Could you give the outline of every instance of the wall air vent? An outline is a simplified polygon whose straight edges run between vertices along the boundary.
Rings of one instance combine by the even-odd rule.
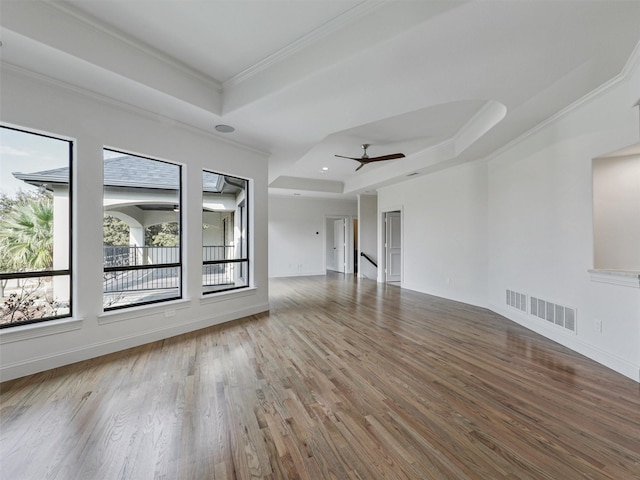
[[[576,333],[576,309],[560,305],[537,298],[532,296],[530,304],[530,314],[573,332]]]
[[[513,291],[506,289],[506,303],[510,306],[526,313],[527,311],[527,295]]]

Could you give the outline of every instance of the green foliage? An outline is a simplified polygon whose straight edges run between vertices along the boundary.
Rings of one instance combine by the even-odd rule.
[[[103,235],[104,239],[103,242],[105,246],[125,246],[130,244],[130,228],[126,223],[119,219],[110,215],[105,214],[103,218]]]
[[[145,244],[148,245],[170,247],[179,245],[179,230],[178,225],[175,221],[170,223],[162,223],[148,227],[145,231]]]
[[[45,190],[31,191],[24,191],[20,189],[15,194],[15,196],[11,196],[4,194],[0,194],[0,219],[17,205],[23,205],[31,201],[38,201],[42,199],[52,198],[52,193]]]
[[[4,195],[0,199],[0,254],[2,271],[20,271],[48,269],[52,267],[53,259],[53,201],[50,195],[42,194],[24,194],[20,192],[14,199]]]

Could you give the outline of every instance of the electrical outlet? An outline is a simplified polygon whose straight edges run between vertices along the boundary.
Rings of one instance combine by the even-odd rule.
[[[170,309],[172,310],[166,310],[164,315],[165,315],[166,318],[170,317],[174,317],[176,313],[175,309]]]
[[[602,333],[603,323],[602,325],[602,320],[598,320],[598,318],[595,322],[596,331],[599,333]]]

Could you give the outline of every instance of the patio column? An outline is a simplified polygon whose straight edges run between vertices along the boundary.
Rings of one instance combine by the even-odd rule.
[[[53,197],[53,270],[64,270],[69,268],[69,202],[68,187],[56,188]],[[52,280],[52,296],[54,301],[67,302],[70,297],[70,284],[69,277],[65,276],[54,276]]]
[[[128,221],[130,229],[130,236],[129,240],[130,246],[141,247],[145,246],[144,227],[139,224],[134,226]],[[144,248],[135,248],[130,254],[130,265],[147,265],[147,256]]]

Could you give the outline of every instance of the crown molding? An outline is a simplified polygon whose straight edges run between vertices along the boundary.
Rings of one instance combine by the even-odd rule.
[[[9,71],[41,83],[54,86],[71,92],[77,95],[85,97],[120,109],[135,114],[143,116],[150,119],[157,120],[174,125],[197,134],[207,136],[217,141],[231,145],[242,150],[268,157],[271,153],[247,145],[236,141],[202,128],[177,120],[173,118],[109,96],[75,85],[54,78],[7,62],[3,60],[0,63],[0,70]]]
[[[625,77],[629,76],[636,68],[640,63],[640,40],[635,46],[631,54],[621,72],[621,76]]]
[[[559,119],[583,105],[598,97],[616,85],[628,79],[634,70],[640,63],[640,42],[638,42],[622,70],[618,74],[588,93],[557,112],[485,157],[483,160],[488,161],[492,160],[504,153]],[[640,105],[640,101],[634,107]]]
[[[63,3],[59,0],[43,0],[42,4],[47,6],[72,18],[77,21],[109,36],[135,49],[144,54],[159,60],[173,68],[206,84],[219,93],[222,93],[223,87],[222,83],[215,79],[142,42],[100,22],[93,17],[78,10],[70,5]]]
[[[222,84],[223,89],[235,86],[276,64],[284,60],[288,57],[304,49],[361,18],[367,14],[385,4],[385,0],[365,0],[336,17],[332,19],[272,54],[229,79]]]

